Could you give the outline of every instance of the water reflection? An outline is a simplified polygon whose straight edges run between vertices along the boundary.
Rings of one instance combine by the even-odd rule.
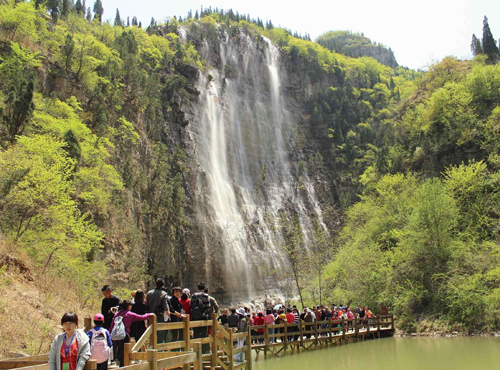
[[[392,338],[369,340],[359,343],[354,343],[326,349],[285,356],[285,357],[258,361],[254,363],[254,370],[300,370],[309,369],[390,370],[421,370],[434,369],[445,370],[500,369],[500,339],[489,337],[487,338]]]

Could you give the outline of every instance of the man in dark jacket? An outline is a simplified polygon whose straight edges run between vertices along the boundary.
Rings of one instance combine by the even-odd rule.
[[[168,296],[166,292],[162,289],[165,283],[162,278],[158,278],[155,283],[155,289],[148,292],[146,298],[147,307],[148,311],[156,314],[158,323],[162,323],[168,321],[170,314],[169,309]],[[158,343],[166,343],[166,331],[157,331],[157,337]]]
[[[104,317],[104,322],[102,326],[106,329],[110,328],[113,317],[116,312],[114,312],[113,308],[118,306],[120,302],[120,298],[112,294],[112,290],[110,285],[104,285],[101,290],[104,296],[101,307],[101,313]]]
[[[231,308],[231,313],[228,317],[227,321],[230,328],[234,328],[238,327],[238,325],[240,318],[237,314],[235,308]]]
[[[205,293],[206,285],[203,283],[198,283],[198,292],[194,293],[191,297],[191,313],[194,321],[203,320],[209,320],[212,309],[210,302],[210,299],[207,293]],[[193,329],[193,339],[208,337],[208,329],[207,325],[202,327],[198,327]],[[202,351],[204,354],[209,352],[210,344],[202,344]]]

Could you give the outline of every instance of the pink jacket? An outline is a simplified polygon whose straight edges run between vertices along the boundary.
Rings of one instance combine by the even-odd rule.
[[[123,310],[116,313],[113,318],[109,331],[111,333],[113,329],[114,325],[114,319],[118,316],[122,316],[124,325],[125,325],[126,333],[130,335],[130,329],[131,323],[138,321],[142,321],[147,320],[150,316],[149,312],[143,315],[139,315],[135,313],[128,310]]]

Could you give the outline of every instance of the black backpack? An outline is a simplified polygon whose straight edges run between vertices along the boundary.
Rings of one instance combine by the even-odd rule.
[[[203,320],[209,319],[211,311],[211,306],[210,299],[207,293],[199,292],[193,294],[191,298],[191,312],[194,320]]]

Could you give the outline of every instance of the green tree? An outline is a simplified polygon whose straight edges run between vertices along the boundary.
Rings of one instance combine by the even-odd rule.
[[[92,14],[90,6],[89,8],[88,6],[87,11],[86,20],[90,23],[92,20]]]
[[[59,18],[59,16],[61,13],[61,0],[47,0],[47,7],[51,15],[53,23],[57,23]]]
[[[69,157],[75,160],[75,169],[78,164],[81,158],[81,148],[77,138],[76,137],[72,130],[70,128],[64,135],[63,139],[65,143],[64,149],[68,154]]]
[[[114,22],[114,26],[123,26],[123,25],[120,15],[118,8],[116,11],[116,14]]]
[[[71,3],[70,5],[70,0],[63,0],[62,2],[62,6],[61,15],[66,18],[69,14],[70,10]]]
[[[485,15],[483,22],[483,29],[482,46],[483,52],[487,55],[489,63],[493,64],[499,61],[499,50],[494,38],[492,34],[489,26],[487,17]]]
[[[31,117],[34,109],[33,94],[34,96],[34,80],[30,79],[21,83],[19,90],[18,90],[12,85],[9,93],[4,102],[5,104],[2,120],[7,129],[8,136],[11,142],[15,141],[16,136],[22,134],[30,117]]]
[[[104,11],[103,6],[101,0],[96,0],[93,7],[94,19],[96,19],[97,18],[100,23],[102,20],[102,16]]]
[[[72,37],[70,33],[68,33],[65,40],[65,43],[62,48],[62,52],[64,57],[66,70],[69,71],[71,70],[72,60],[74,49],[74,44],[75,44]]]
[[[471,44],[471,50],[474,56],[476,56],[484,53],[482,48],[481,41],[477,38],[475,34],[473,34]]]
[[[82,16],[84,13],[84,9],[81,0],[77,0],[75,6],[75,10],[78,15]]]

